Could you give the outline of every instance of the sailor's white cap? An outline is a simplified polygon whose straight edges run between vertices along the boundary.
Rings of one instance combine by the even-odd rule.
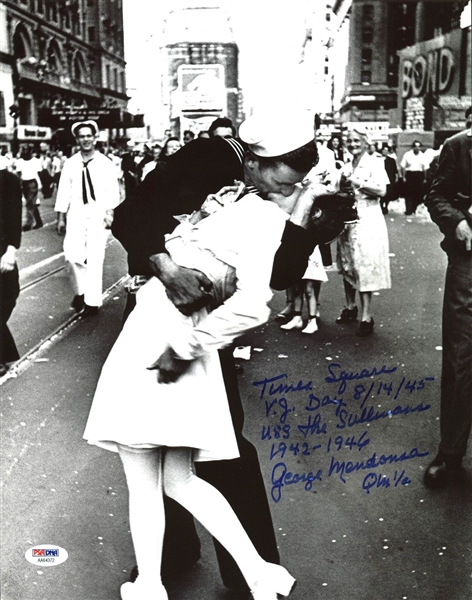
[[[277,157],[301,148],[314,139],[314,114],[306,110],[295,109],[291,112],[286,111],[276,114],[267,114],[253,115],[243,122],[239,129],[239,136],[241,140],[249,145],[249,149],[257,156],[264,157]]]
[[[96,122],[92,120],[85,120],[87,121],[82,121],[74,123],[71,127],[71,131],[74,136],[77,137],[77,130],[82,127],[90,127],[94,133],[94,135],[98,135],[99,134],[99,130],[98,126]]]

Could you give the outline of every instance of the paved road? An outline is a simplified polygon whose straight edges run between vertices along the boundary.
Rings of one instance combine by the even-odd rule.
[[[393,289],[374,296],[375,334],[366,340],[354,337],[355,326],[337,326],[334,321],[343,304],[342,282],[333,271],[321,292],[322,321],[319,332],[313,336],[281,331],[274,321],[242,338],[241,344],[251,346],[251,360],[244,361],[240,384],[245,406],[247,436],[257,445],[269,494],[282,561],[299,580],[293,600],[468,600],[472,597],[471,516],[472,478],[461,488],[433,493],[422,485],[422,474],[437,446],[439,383],[441,351],[440,320],[445,259],[438,245],[441,236],[425,214],[407,220],[398,208],[387,217],[390,236]],[[97,318],[79,321],[38,354],[18,377],[4,381],[1,390],[3,399],[2,440],[3,508],[2,597],[6,600],[118,600],[120,583],[126,580],[134,559],[127,518],[127,493],[119,459],[111,453],[85,445],[81,437],[101,365],[118,333],[124,299],[122,291],[117,291]],[[170,590],[170,600],[238,600],[222,587],[208,535],[202,531],[203,555],[198,567],[185,574]],[[37,544],[56,544],[67,550],[70,558],[60,566],[39,568],[24,559],[26,550]],[[271,378],[292,387],[278,388],[258,383]],[[275,311],[283,305],[284,297],[279,292],[272,301]],[[341,372],[352,376],[343,390]],[[464,465],[472,473],[470,451]],[[362,418],[362,409],[372,407],[371,414]],[[280,484],[285,469],[293,474]]]

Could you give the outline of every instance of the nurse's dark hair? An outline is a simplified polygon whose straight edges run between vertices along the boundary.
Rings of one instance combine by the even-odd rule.
[[[300,173],[305,173],[311,170],[317,164],[319,159],[318,152],[315,139],[305,145],[293,151],[279,156],[271,157],[262,157],[255,154],[249,149],[247,153],[248,158],[258,161],[261,169],[275,166],[280,163],[284,164],[296,171]]]

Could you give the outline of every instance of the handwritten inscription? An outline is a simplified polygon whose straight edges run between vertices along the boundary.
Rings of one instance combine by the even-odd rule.
[[[427,457],[429,453],[415,446],[407,449],[401,448],[393,452],[383,453],[373,447],[372,432],[366,429],[371,424],[388,419],[419,415],[432,407],[420,395],[435,377],[424,377],[420,379],[393,378],[398,368],[385,365],[364,368],[359,371],[345,370],[340,363],[330,363],[324,382],[335,389],[330,394],[319,394],[313,381],[290,382],[287,374],[283,373],[253,382],[263,403],[267,423],[262,424],[261,439],[269,443],[269,459],[274,462],[271,475],[271,498],[276,503],[282,499],[284,488],[288,486],[302,486],[305,491],[311,491],[317,483],[332,478],[344,484],[357,474],[363,473],[360,487],[367,494],[380,489],[394,489],[409,485],[411,481],[402,464]],[[315,460],[316,468],[309,469],[292,469],[288,463],[293,460],[299,463]]]

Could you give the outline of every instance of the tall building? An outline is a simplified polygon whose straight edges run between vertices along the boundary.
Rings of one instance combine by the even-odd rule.
[[[350,15],[349,53],[346,74],[346,86],[341,108],[341,115],[343,123],[364,121],[372,130],[386,128],[390,125],[402,126],[397,118],[399,75],[399,51],[404,48],[450,32],[459,27],[461,13],[468,1],[411,0],[404,2],[397,0],[353,0]]]
[[[124,128],[133,124],[131,116],[125,112],[127,103],[123,38],[122,0],[1,0],[0,23],[1,50],[0,55],[1,94],[0,101],[0,141],[15,144],[25,141],[47,141],[59,144],[67,139],[71,123],[82,118],[96,118],[101,128],[107,128],[114,139],[124,136]]]
[[[220,116],[229,117],[237,127],[242,119],[241,99],[238,84],[238,47],[234,40],[228,17],[221,8],[203,7],[171,11],[167,17],[164,32],[164,43],[161,53],[162,62],[167,70],[163,75],[162,90],[162,102],[169,114],[173,135],[181,135],[185,129],[190,129],[196,133],[207,128],[214,119]]]

